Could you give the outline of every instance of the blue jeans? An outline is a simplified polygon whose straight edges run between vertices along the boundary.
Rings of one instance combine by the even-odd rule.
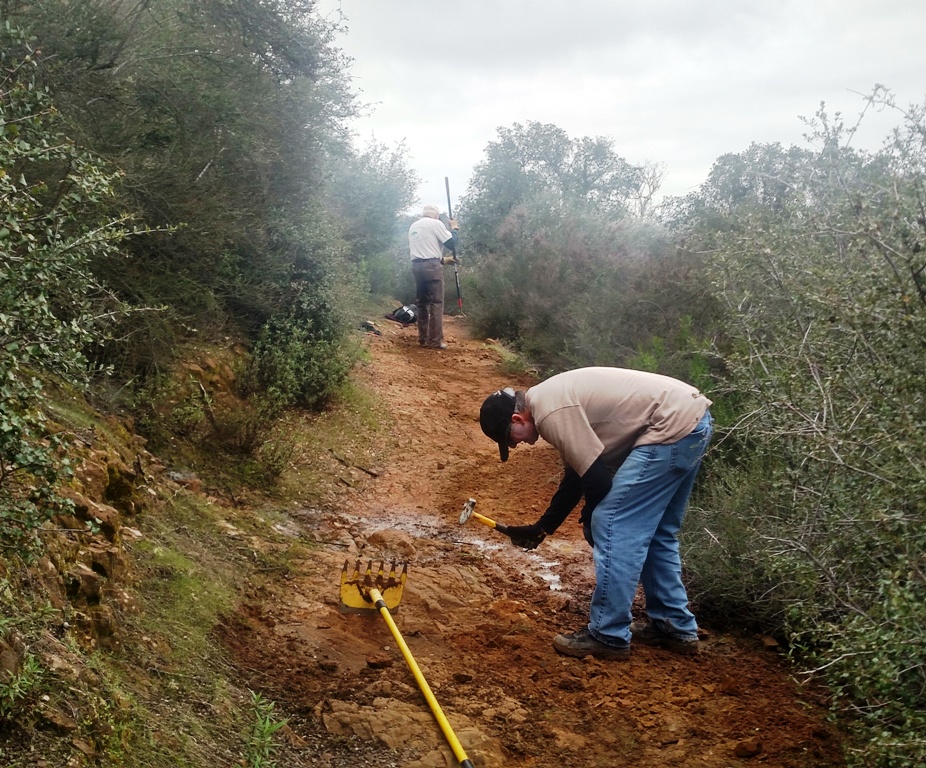
[[[642,583],[646,598],[647,615],[666,633],[680,639],[697,638],[696,617],[688,610],[688,597],[682,581],[678,536],[692,489],[713,432],[713,421],[709,411],[689,435],[672,444],[645,445],[634,448],[614,476],[611,490],[595,509],[592,517],[591,530],[595,542],[593,553],[597,584],[591,600],[589,631],[599,641],[621,646],[630,641],[631,607],[638,583]]]

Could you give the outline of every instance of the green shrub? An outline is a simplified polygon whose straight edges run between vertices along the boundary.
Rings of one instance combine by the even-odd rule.
[[[921,628],[926,617],[926,402],[922,394],[922,364],[926,334],[926,246],[925,107],[902,112],[903,124],[876,155],[848,149],[853,134],[822,111],[809,123],[816,152],[787,152],[775,147],[757,148],[719,163],[699,202],[706,207],[692,245],[713,251],[712,276],[727,309],[720,345],[728,389],[736,393],[736,451],[726,451],[723,465],[711,467],[705,492],[723,513],[722,558],[711,554],[713,544],[701,535],[687,561],[706,584],[716,584],[741,566],[736,600],[756,599],[764,608],[756,613],[787,634],[795,659],[814,670],[831,686],[835,706],[858,738],[849,756],[855,766],[922,766],[926,753],[922,734],[926,711],[926,649]],[[894,103],[879,89],[869,98],[869,105],[891,108]]]
[[[274,741],[275,735],[288,721],[276,719],[274,711],[275,704],[263,698],[259,693],[251,692],[251,704],[254,717],[252,731],[248,741],[245,762],[246,768],[275,768],[276,762],[273,758],[277,751]]]
[[[55,109],[45,92],[35,85],[32,55],[23,35],[8,25],[0,31],[0,204],[6,215],[0,227],[0,544],[26,557],[38,546],[36,530],[67,503],[55,495],[55,486],[71,472],[64,453],[69,438],[49,426],[41,409],[43,377],[60,376],[75,384],[85,383],[89,369],[84,349],[104,339],[108,323],[122,308],[105,298],[107,294],[90,273],[89,263],[97,254],[114,252],[127,233],[124,218],[108,219],[106,212],[114,178],[97,158],[81,150],[62,133]]]
[[[273,414],[278,414],[288,407],[297,406],[313,409],[320,409],[345,381],[354,361],[352,355],[340,344],[333,341],[318,339],[294,317],[269,323],[255,345],[252,357],[253,380],[260,385]]]
[[[27,698],[41,682],[43,671],[38,659],[30,653],[26,655],[20,667],[15,673],[9,674],[0,684],[0,719],[7,719],[12,718],[23,700]]]

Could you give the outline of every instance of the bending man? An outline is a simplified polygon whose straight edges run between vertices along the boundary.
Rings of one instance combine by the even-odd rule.
[[[523,442],[534,445],[539,436],[559,450],[565,466],[564,476],[545,513],[532,526],[509,526],[508,534],[532,548],[557,529],[584,496],[585,502],[580,519],[587,541],[592,545],[596,577],[588,626],[575,633],[555,636],[554,649],[566,655],[619,659],[629,657],[631,637],[640,642],[665,647],[681,653],[698,653],[697,627],[681,577],[681,563],[677,538],[694,483],[712,434],[711,401],[692,386],[663,375],[619,368],[591,367],[560,373],[525,391],[506,389],[493,392],[483,403],[480,416],[482,431],[498,444],[501,461],[507,461],[510,449]],[[643,584],[649,623],[632,623],[631,607],[638,583]]]

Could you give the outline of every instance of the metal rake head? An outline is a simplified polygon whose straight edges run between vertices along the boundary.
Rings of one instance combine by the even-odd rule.
[[[374,570],[373,561],[369,561],[364,571],[361,562],[358,558],[352,570],[349,561],[345,561],[341,572],[339,610],[342,613],[374,613],[379,610],[376,604],[377,594],[391,612],[399,607],[407,575],[408,562],[402,565],[401,573],[397,573],[397,562],[393,561],[387,574],[384,561],[380,562],[378,570]]]

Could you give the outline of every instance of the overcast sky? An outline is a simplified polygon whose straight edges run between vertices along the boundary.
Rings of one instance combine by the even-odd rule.
[[[340,8],[347,31],[337,39],[339,47],[353,59],[350,72],[355,90],[371,112],[353,125],[361,145],[374,139],[391,147],[404,140],[411,166],[422,179],[419,204],[431,202],[446,210],[445,177],[449,177],[454,208],[498,128],[533,121],[556,124],[572,138],[605,136],[613,140],[616,152],[632,164],[655,163],[664,166],[663,195],[682,195],[699,187],[720,155],[745,150],[754,141],[804,145],[801,115],[812,116],[821,102],[853,123],[876,82],[892,90],[900,106],[926,102],[926,0],[468,0],[445,4],[415,0],[318,0],[319,13],[332,19]],[[868,118],[855,146],[874,149],[900,120],[897,113]]]

